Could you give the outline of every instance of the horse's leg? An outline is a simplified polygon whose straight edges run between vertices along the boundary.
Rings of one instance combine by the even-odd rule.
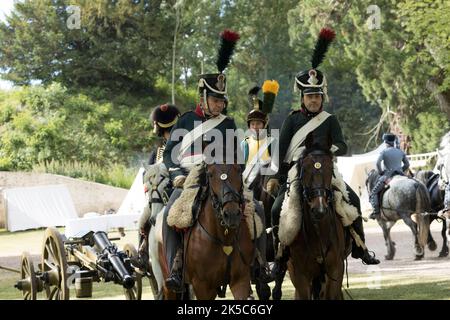
[[[437,245],[433,237],[432,236],[431,230],[429,230],[428,234],[427,245],[429,250],[432,251],[436,250],[437,246]],[[431,223],[435,220],[435,216],[430,216],[430,225],[431,227]]]
[[[250,277],[244,276],[236,282],[232,284],[230,284],[230,289],[232,293],[235,300],[247,300],[250,294]]]
[[[443,242],[442,249],[439,254],[439,257],[447,257],[449,253],[448,242],[447,235],[446,230],[447,232],[447,222],[445,219],[442,223],[442,226],[441,235],[443,239]]]
[[[257,279],[256,278],[255,283],[256,290],[259,300],[265,301],[270,299],[271,292],[270,289],[269,285],[260,281],[261,280]]]
[[[387,260],[391,260],[394,258],[396,249],[395,248],[395,243],[391,240],[390,231],[390,230],[395,223],[395,222],[390,221],[388,222],[384,220],[380,219],[376,220],[382,229],[385,242],[385,244],[387,248],[387,255],[385,255],[385,259]]]
[[[194,293],[197,300],[213,300],[216,298],[217,294],[217,288],[213,287],[212,287],[205,281],[197,281],[196,279],[192,279],[192,284]]]
[[[412,220],[410,216],[405,214],[400,215],[402,219],[410,228],[413,234],[414,240],[414,248],[415,260],[420,260],[423,258],[424,254],[424,248],[420,245],[418,228],[416,223]]]
[[[272,299],[275,300],[281,300],[282,294],[282,285],[286,272],[287,271],[283,271],[275,280],[275,285],[273,289],[272,290]]]
[[[308,280],[306,276],[302,275],[298,275],[298,276],[291,277],[291,280],[293,284],[296,289],[296,297],[294,297],[298,300],[311,300],[312,298],[312,286],[311,281]]]

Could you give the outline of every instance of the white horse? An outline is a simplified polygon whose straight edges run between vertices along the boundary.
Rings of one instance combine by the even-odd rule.
[[[149,180],[149,190],[147,193],[148,201],[145,203],[152,203],[150,208],[152,220],[156,222],[154,226],[151,227],[148,240],[149,246],[149,256],[152,273],[150,276],[150,282],[155,299],[160,300],[163,298],[163,291],[162,291],[164,280],[158,253],[158,244],[162,242],[162,231],[163,213],[167,199],[165,199],[164,192],[165,188],[169,182],[169,177],[167,169],[163,163],[158,163],[150,166],[146,166],[146,175]]]

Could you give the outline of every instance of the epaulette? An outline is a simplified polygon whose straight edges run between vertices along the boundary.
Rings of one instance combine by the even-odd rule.
[[[290,115],[295,113],[300,112],[300,109],[296,110],[292,110],[289,114]]]

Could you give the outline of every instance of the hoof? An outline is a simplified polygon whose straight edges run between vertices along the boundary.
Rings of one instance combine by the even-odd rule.
[[[442,251],[440,252],[438,257],[447,257],[449,253],[448,249],[447,251]]]
[[[247,300],[255,300],[254,296],[253,295],[249,295],[251,296],[248,296]]]
[[[417,255],[416,253],[415,258],[414,260],[419,261],[417,260],[422,260],[424,256],[424,254],[420,255]]]
[[[275,300],[281,300],[282,293],[280,288],[280,290],[274,290],[276,289],[272,290],[272,299]]]
[[[384,258],[385,256],[385,260],[393,260],[393,255],[385,255]]]
[[[434,241],[430,242],[427,244],[429,250],[431,251],[435,251],[437,248],[436,242]]]

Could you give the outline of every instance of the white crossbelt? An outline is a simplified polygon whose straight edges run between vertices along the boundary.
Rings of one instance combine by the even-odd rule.
[[[208,132],[217,126],[221,123],[226,119],[225,115],[220,114],[217,117],[211,118],[201,124],[192,130],[187,134],[183,138],[181,145],[180,152],[178,156],[179,161],[181,166],[188,167],[197,164],[201,163],[204,158],[202,154],[185,157],[183,158],[184,153],[189,149],[194,142],[196,140],[204,134]]]
[[[318,115],[314,117],[297,131],[291,140],[291,141],[284,159],[284,162],[290,163],[290,162],[298,160],[304,148],[299,147],[304,141],[309,133],[313,131],[324,122],[327,118],[331,116],[331,114],[325,111],[321,111]]]
[[[260,167],[261,166],[266,165],[269,161],[262,162],[257,160],[261,159],[264,153],[268,148],[271,142],[272,143],[274,139],[271,137],[269,137],[265,142],[259,149],[257,155],[253,157],[251,161],[247,165],[243,173],[244,181],[245,185],[250,185],[256,177],[256,174]],[[255,173],[253,174],[251,176],[251,173]],[[258,166],[255,165],[258,163]]]

